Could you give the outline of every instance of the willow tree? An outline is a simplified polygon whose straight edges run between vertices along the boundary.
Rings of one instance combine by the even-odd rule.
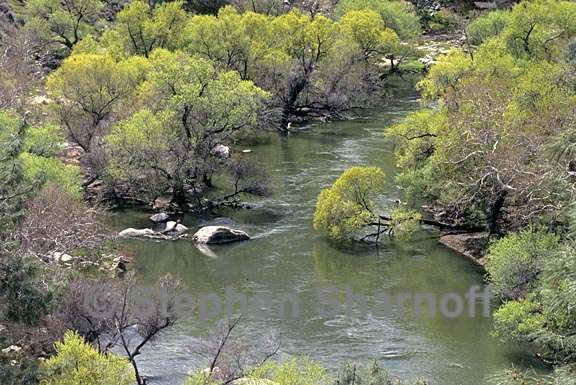
[[[69,52],[83,38],[96,30],[96,24],[102,12],[104,6],[104,2],[97,0],[32,0],[25,3],[24,13],[26,20],[26,28],[35,31],[42,39],[65,48]]]
[[[65,60],[60,68],[49,76],[46,85],[49,95],[55,99],[54,109],[68,133],[71,139],[86,151],[90,151],[95,137],[105,134],[109,123],[114,120],[129,98],[142,78],[147,62],[141,58],[135,57],[122,60],[116,60],[108,54],[80,53],[71,56]]]
[[[337,19],[341,18],[351,11],[372,11],[378,13],[381,17],[386,27],[392,30],[403,40],[407,41],[416,38],[421,32],[420,20],[416,12],[415,8],[410,2],[402,0],[340,0],[334,12]]]
[[[116,56],[122,57],[132,55],[140,55],[146,57],[156,48],[176,49],[180,46],[184,28],[189,18],[183,7],[183,1],[164,2],[154,7],[148,1],[136,0],[126,5],[117,15],[114,25],[103,34],[102,39],[108,49]]]
[[[330,238],[337,240],[352,240],[357,239],[378,241],[381,235],[385,233],[391,234],[396,232],[400,235],[408,235],[414,231],[421,218],[419,214],[400,208],[396,208],[391,217],[381,215],[375,201],[384,190],[385,184],[385,176],[382,170],[376,167],[351,167],[342,174],[330,188],[322,190],[318,198],[314,218],[314,229],[327,232]]]
[[[186,203],[186,188],[209,181],[210,173],[209,167],[214,146],[227,140],[231,134],[239,130],[252,128],[257,125],[257,118],[268,95],[249,81],[243,81],[235,71],[220,71],[208,60],[158,48],[150,54],[150,68],[141,87],[141,109],[135,114],[114,127],[106,141],[110,162],[108,167],[109,177],[118,182],[126,182],[136,192],[143,190],[153,194],[158,194],[169,190],[172,194],[174,202],[180,204]]]
[[[566,43],[576,35],[576,25],[573,21],[576,17],[576,3],[569,1],[537,0],[535,1],[523,1],[513,7],[511,11],[497,11],[475,21],[468,27],[468,34],[472,44],[480,45],[491,38],[497,38],[503,41],[507,51],[517,57],[545,59],[554,59],[560,56]]]
[[[187,51],[214,61],[224,68],[239,72],[243,79],[249,79],[272,94],[269,104],[281,130],[285,132],[289,122],[295,116],[311,114],[324,115],[337,115],[342,111],[352,107],[366,105],[367,95],[373,95],[383,72],[381,64],[382,60],[390,59],[394,70],[399,58],[411,53],[410,46],[376,11],[359,9],[348,12],[336,22],[320,14],[312,16],[297,9],[276,17],[251,12],[241,13],[231,7],[223,7],[217,15],[201,15],[192,17],[184,35],[184,45]],[[394,14],[388,18],[395,19],[398,15]]]
[[[437,208],[447,221],[455,223],[482,224],[494,235],[525,226],[544,216],[550,219],[561,215],[562,210],[574,197],[573,181],[574,159],[571,152],[560,150],[557,156],[552,156],[550,149],[571,141],[574,124],[575,91],[566,75],[568,66],[562,54],[550,60],[548,55],[534,55],[530,61],[525,60],[526,56],[510,48],[509,32],[507,27],[500,30],[500,34],[485,41],[473,53],[473,58],[467,53],[455,50],[439,60],[420,85],[425,100],[436,104],[437,108],[423,110],[408,116],[404,122],[392,128],[388,133],[395,139],[397,159],[400,170],[398,181],[417,199],[425,199]],[[549,42],[550,53],[566,49],[568,33],[558,30],[559,38]],[[506,14],[508,18],[517,18],[534,5],[545,2],[521,3]],[[532,53],[537,51],[531,40]],[[558,16],[557,22],[564,20],[564,16]],[[560,5],[573,7],[573,3]]]

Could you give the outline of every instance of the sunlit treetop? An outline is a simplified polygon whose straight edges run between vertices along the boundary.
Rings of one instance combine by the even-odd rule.
[[[70,50],[83,38],[89,34],[95,31],[97,21],[101,15],[104,4],[101,0],[32,0],[26,2],[25,10],[26,28],[34,31],[42,38],[54,43],[59,44]]]
[[[370,10],[379,14],[384,22],[384,26],[394,31],[402,40],[409,40],[418,36],[421,32],[420,20],[416,13],[414,6],[410,3],[406,1],[388,0],[341,0],[337,6],[335,12],[337,18],[343,17],[347,13],[351,11],[361,11]]]
[[[568,41],[576,35],[576,3],[569,1],[545,0],[537,0],[533,1],[523,1],[516,5],[509,11],[497,11],[480,18],[471,24],[468,29],[469,40],[472,44],[479,45],[494,37],[501,39],[509,53],[516,57],[528,59],[534,58],[538,59],[543,58],[551,60],[558,59],[561,55],[564,47]]]

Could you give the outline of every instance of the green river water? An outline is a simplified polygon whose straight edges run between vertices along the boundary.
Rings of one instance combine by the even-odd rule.
[[[380,204],[389,208],[401,195],[393,180],[395,170],[392,145],[384,136],[384,129],[418,107],[418,96],[411,86],[405,85],[395,90],[394,97],[383,106],[348,121],[312,124],[285,138],[273,135],[264,143],[250,146],[252,152],[244,155],[263,162],[270,176],[274,195],[258,201],[258,207],[251,210],[225,211],[202,217],[186,217],[183,222],[193,230],[203,224],[229,223],[249,233],[253,240],[199,251],[190,241],[163,242],[135,241],[126,242],[135,256],[134,266],[140,283],[151,284],[166,272],[181,277],[192,297],[202,293],[215,293],[224,297],[226,286],[245,294],[267,293],[273,296],[288,292],[298,296],[299,312],[297,319],[273,311],[265,317],[245,316],[237,333],[248,340],[257,341],[268,336],[275,336],[281,343],[280,356],[307,355],[333,369],[346,361],[366,362],[376,359],[396,375],[408,378],[421,376],[438,385],[480,385],[505,368],[532,364],[520,347],[502,344],[490,335],[492,319],[467,314],[454,318],[418,316],[393,311],[383,316],[356,312],[352,314],[326,315],[319,311],[318,290],[329,285],[370,296],[372,306],[378,306],[377,293],[459,293],[463,296],[470,286],[483,284],[483,272],[472,262],[440,245],[428,231],[423,231],[408,243],[385,241],[381,247],[337,248],[312,228],[312,218],[317,195],[321,189],[331,184],[343,170],[353,165],[379,166],[385,170],[389,182]],[[154,345],[147,347],[139,358],[144,374],[150,376],[152,384],[179,385],[188,370],[206,365],[205,358],[194,353],[193,345],[214,330],[214,323],[193,318],[183,320],[174,328],[162,335]],[[149,227],[148,213],[128,211],[116,215],[117,227]]]

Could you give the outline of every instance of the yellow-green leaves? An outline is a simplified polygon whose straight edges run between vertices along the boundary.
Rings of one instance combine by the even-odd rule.
[[[281,363],[268,362],[252,371],[249,377],[255,381],[265,381],[256,383],[267,384],[268,381],[273,384],[284,385],[311,385],[324,384],[330,379],[327,370],[320,364],[306,357],[302,357],[285,361]]]
[[[397,207],[392,213],[389,226],[390,226],[390,232],[395,236],[400,239],[408,239],[419,227],[422,220],[422,215],[418,212],[402,207]]]
[[[56,185],[63,191],[67,192],[72,198],[80,200],[82,197],[82,178],[79,167],[71,165],[65,165],[59,160],[55,158],[49,158],[29,153],[23,153],[20,157],[22,162],[25,178],[30,183],[40,181],[44,183],[50,183]]]
[[[493,12],[473,22],[467,30],[471,44],[479,45],[491,38],[496,37],[504,43],[508,52],[519,58],[524,58],[528,60],[536,59],[549,59],[556,60],[561,54],[563,45],[576,35],[576,3],[569,1],[545,0],[537,0],[533,1],[524,1],[516,5],[509,11],[501,11]]]
[[[45,377],[41,383],[47,385],[132,385],[135,381],[134,372],[128,360],[117,356],[111,353],[104,355],[87,343],[75,332],[67,331],[62,342],[55,343],[57,354],[53,357],[43,362],[42,367],[45,373]]]
[[[60,68],[49,76],[46,86],[49,94],[56,102],[55,110],[74,141],[89,152],[94,137],[99,134],[102,122],[124,109],[129,111],[129,105],[124,103],[132,96],[136,87],[142,80],[147,67],[147,61],[139,57],[132,57],[119,62],[107,54],[75,54],[66,59]]]
[[[249,81],[243,80],[236,71],[219,71],[209,59],[189,55],[179,51],[173,52],[163,49],[156,49],[149,54],[145,79],[140,85],[136,107],[141,109],[131,117],[116,125],[105,140],[110,157],[108,172],[112,180],[123,182],[129,181],[131,186],[140,187],[138,192],[150,195],[163,192],[170,187],[174,190],[182,190],[185,183],[192,175],[202,175],[210,161],[212,147],[227,140],[234,131],[256,127],[258,115],[268,94]]]
[[[373,201],[374,197],[384,189],[385,175],[381,169],[374,167],[352,167],[344,172],[330,188],[322,190],[318,198],[314,219],[314,229],[326,232],[332,239],[339,240],[353,239],[361,229],[373,222],[378,220]]]
[[[353,43],[357,45],[363,53],[365,58],[378,54],[382,56],[394,53],[400,48],[400,39],[394,31],[386,27],[380,15],[374,11],[351,11],[347,13],[340,19],[339,24],[341,32]]]
[[[414,7],[408,1],[384,0],[340,0],[334,14],[338,17],[342,17],[347,13],[351,11],[373,11],[380,15],[386,28],[393,30],[402,40],[409,40],[415,38],[420,34],[420,23],[419,18],[416,14]]]
[[[35,32],[42,38],[50,42],[60,44],[69,50],[85,36],[93,31],[97,20],[103,7],[104,3],[99,0],[68,0],[64,2],[57,0],[32,0],[25,3],[25,12],[27,19],[26,28]]]
[[[181,47],[183,38],[182,34],[188,21],[189,17],[183,8],[183,1],[164,2],[151,9],[150,3],[140,0],[136,0],[127,5],[118,14],[115,26],[104,34],[103,39],[113,50],[118,55],[141,55],[146,57],[156,48],[162,48],[175,49]]]

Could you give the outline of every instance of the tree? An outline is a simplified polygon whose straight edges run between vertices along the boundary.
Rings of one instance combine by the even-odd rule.
[[[259,342],[256,350],[253,343],[249,344],[234,336],[234,332],[242,319],[242,314],[239,318],[223,321],[218,326],[214,334],[194,347],[194,351],[210,359],[205,369],[190,376],[184,384],[189,385],[228,384],[236,382],[250,381],[251,374],[268,364],[269,360],[278,353],[280,345],[272,340]]]
[[[241,13],[230,7],[223,7],[216,16],[209,15],[193,16],[184,35],[187,52],[215,61],[220,68],[238,71],[243,79],[250,79],[257,85],[271,93],[269,120],[278,125],[281,132],[287,132],[288,124],[293,117],[311,115],[330,116],[352,107],[366,105],[365,101],[381,87],[379,83],[382,70],[381,59],[389,59],[392,64],[392,70],[396,70],[398,59],[411,54],[410,48],[403,44],[394,29],[388,28],[379,12],[360,10],[354,11],[335,22],[320,14],[309,15],[296,8],[275,17],[250,12]]]
[[[25,124],[19,119],[15,113],[5,110],[0,110],[0,238],[1,242],[0,253],[3,254],[10,250],[8,240],[14,227],[21,220],[23,213],[23,208],[27,197],[31,194],[33,187],[25,183],[25,179],[20,157],[23,145],[25,129]]]
[[[357,232],[378,221],[373,201],[375,196],[383,191],[385,180],[384,174],[380,169],[371,167],[353,167],[344,172],[330,188],[322,190],[319,196],[314,217],[314,229],[326,231],[332,239],[345,239],[355,236]]]
[[[576,4],[569,1],[536,0],[538,1],[523,1],[513,7],[512,11],[500,11],[488,14],[486,17],[478,19],[469,26],[468,33],[471,43],[479,45],[494,37],[502,38],[507,50],[516,57],[554,59],[559,57],[566,42],[576,35],[576,28],[573,21],[576,16]]]
[[[88,54],[82,53],[71,56],[65,60],[60,68],[49,76],[46,86],[50,95],[56,102],[54,107],[57,115],[73,141],[79,145],[87,152],[91,151],[95,138],[105,134],[109,124],[115,120],[114,114],[120,114],[120,109],[133,93],[138,84],[142,79],[147,63],[144,59],[136,57],[118,61],[105,54]]]
[[[398,179],[407,189],[434,203],[449,221],[456,223],[484,223],[492,235],[527,225],[542,213],[556,213],[571,200],[571,176],[565,167],[544,150],[560,137],[564,137],[565,129],[573,124],[573,89],[563,81],[564,65],[541,60],[528,64],[508,52],[503,41],[492,39],[481,45],[474,53],[474,59],[459,51],[453,51],[435,65],[420,86],[426,99],[441,103],[438,109],[419,112],[408,117],[406,122],[392,128],[390,134],[398,145],[397,160],[402,169]]]
[[[111,353],[103,354],[84,341],[82,337],[72,331],[67,331],[62,342],[55,343],[57,354],[42,363],[42,367],[45,372],[45,377],[42,382],[48,385],[108,385],[113,383],[120,385],[131,385],[134,380],[134,374],[127,359],[115,356]]]
[[[117,19],[114,27],[103,34],[102,39],[116,57],[124,57],[132,55],[140,55],[146,57],[156,48],[174,49],[180,47],[183,32],[189,18],[183,7],[183,1],[163,2],[154,7],[149,2],[138,0],[132,2],[123,8],[117,15]]]
[[[400,40],[394,31],[385,27],[384,22],[376,12],[372,11],[350,11],[341,18],[339,24],[342,32],[353,42],[357,44],[363,55],[364,60],[372,59],[376,55],[383,57],[392,54],[399,49]]]
[[[158,49],[150,55],[150,70],[142,87],[145,107],[132,117],[115,126],[106,141],[110,157],[109,174],[112,179],[118,181],[129,181],[135,189],[144,185],[153,188],[152,193],[157,194],[166,190],[171,190],[174,202],[181,204],[186,203],[185,188],[198,183],[210,183],[211,170],[207,169],[213,156],[212,151],[215,145],[226,141],[233,132],[257,126],[257,118],[267,94],[251,82],[241,80],[238,73],[218,71],[209,60],[192,57],[180,52],[172,52]]]
[[[374,167],[352,167],[345,171],[330,188],[322,190],[318,198],[314,219],[314,228],[326,232],[330,238],[337,240],[351,240],[359,237],[363,240],[374,240],[378,241],[381,234],[396,232],[400,235],[413,232],[414,228],[413,224],[418,224],[421,219],[420,214],[397,208],[391,217],[380,215],[374,201],[380,192],[382,194],[385,184],[385,176],[381,169]],[[368,229],[375,230],[372,234]]]
[[[492,284],[496,294],[505,299],[521,299],[536,288],[546,260],[552,253],[560,247],[559,239],[556,235],[536,230],[532,228],[528,228],[518,233],[510,234],[492,244],[488,250],[486,268],[489,274],[489,280]]]
[[[398,1],[394,0],[340,0],[335,10],[335,14],[337,18],[341,18],[347,13],[351,11],[364,11],[369,10],[378,13],[384,22],[385,27],[392,30],[403,40],[409,40],[418,36],[421,31],[419,18],[416,13],[414,7],[411,3],[402,0]]]
[[[95,30],[95,25],[100,15],[103,8],[103,3],[99,0],[67,0],[63,1],[55,0],[34,0],[26,2],[25,12],[27,21],[26,26],[37,33],[40,37],[51,43],[55,43],[63,47],[69,52],[81,39]]]

